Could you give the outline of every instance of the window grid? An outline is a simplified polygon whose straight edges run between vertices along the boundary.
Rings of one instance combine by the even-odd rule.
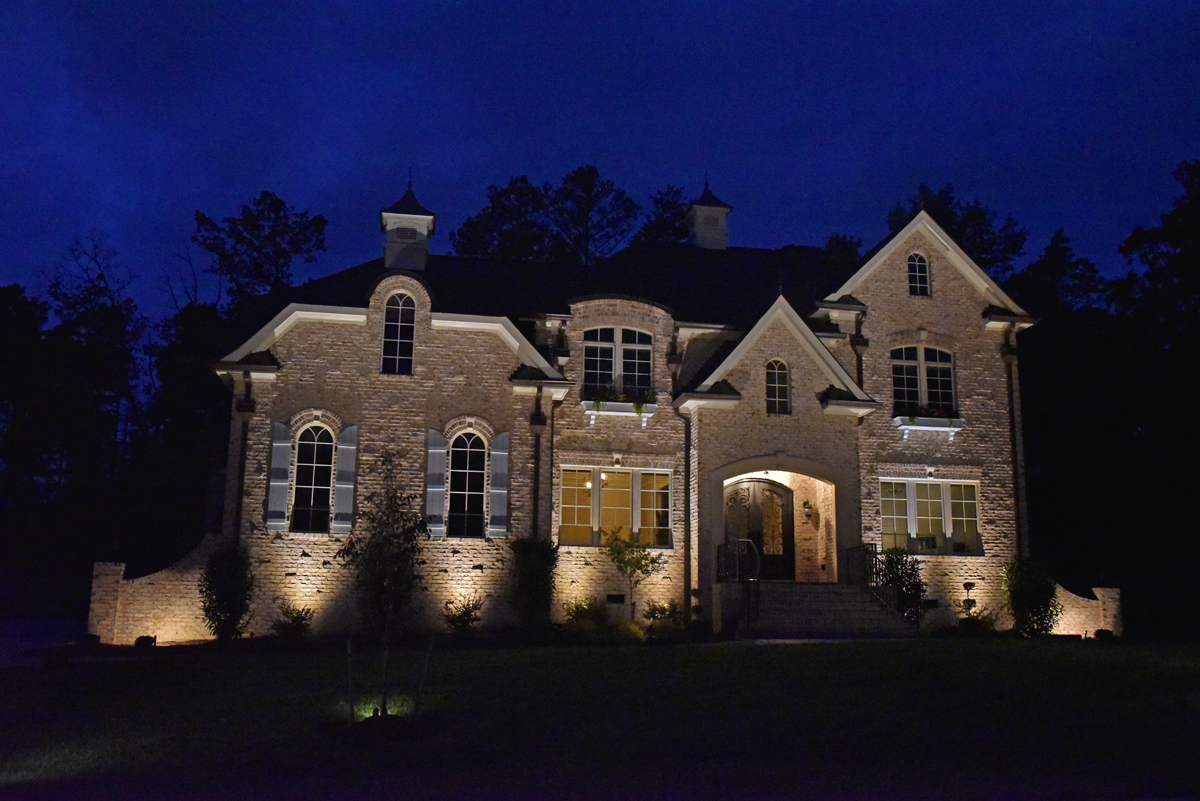
[[[671,547],[670,512],[670,473],[661,471],[602,468],[564,468],[561,473],[559,540],[561,545],[586,545],[601,544],[604,535],[618,528],[624,537],[636,532],[642,543],[649,546]]]
[[[632,329],[610,328],[587,329],[584,333],[584,361],[583,400],[590,400],[600,398],[609,393],[628,396],[643,397],[652,392],[653,384],[652,362],[653,338],[650,334]]]
[[[894,414],[901,416],[929,416],[948,417],[956,415],[953,383],[953,356],[950,352],[930,347],[905,346],[891,349]]]
[[[780,360],[773,360],[767,363],[766,372],[766,402],[768,414],[790,414],[790,386],[788,369],[785,363]]]
[[[908,508],[906,486],[903,482],[881,482],[881,518],[882,550],[886,551],[895,548],[907,548],[908,530]]]
[[[386,301],[381,372],[385,374],[400,375],[411,375],[413,370],[413,355],[415,335],[415,303],[412,297],[405,295],[393,295]]]
[[[296,532],[327,533],[329,528],[332,494],[334,451],[334,440],[329,430],[321,426],[309,426],[300,433],[297,441],[295,485],[291,521],[291,530]]]
[[[476,434],[468,432],[456,436],[450,447],[448,510],[446,525],[447,536],[483,538],[485,529],[485,502],[487,455],[486,446],[482,438]]]
[[[881,543],[883,551],[895,547],[910,548],[921,554],[981,554],[978,496],[979,490],[977,483],[939,481],[893,480],[880,481]]]
[[[592,471],[588,469],[563,469],[562,474],[562,486],[560,512],[561,516],[559,534],[560,544],[581,545],[590,545],[592,541],[592,522],[591,518],[592,506]]]
[[[922,254],[913,253],[908,256],[908,269],[909,291],[911,296],[930,296],[930,283],[928,262]]]

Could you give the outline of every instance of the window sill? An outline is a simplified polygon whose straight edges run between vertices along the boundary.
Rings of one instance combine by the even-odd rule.
[[[907,441],[910,431],[925,431],[946,432],[948,436],[948,441],[953,442],[956,433],[965,428],[965,421],[961,418],[946,418],[897,416],[893,418],[894,425],[903,432],[903,439]]]
[[[647,404],[641,405],[641,413],[634,410],[636,404],[628,402],[604,401],[600,402],[598,409],[595,401],[582,401],[581,406],[589,421],[589,425],[595,425],[596,418],[605,416],[620,417],[636,417],[640,419],[641,427],[645,428],[647,421],[657,410],[657,404]]]

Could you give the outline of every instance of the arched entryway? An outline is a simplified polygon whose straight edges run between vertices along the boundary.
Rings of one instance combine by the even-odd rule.
[[[761,578],[768,580],[807,582],[837,582],[837,539],[835,487],[833,483],[808,474],[784,470],[767,469],[733,475],[722,482],[723,540],[747,539],[753,541],[761,557]]]
[[[751,477],[740,479],[725,485],[725,532],[727,540],[750,539],[755,545],[761,557],[761,578],[768,580],[795,580],[795,540],[793,491],[785,485],[768,479]]]

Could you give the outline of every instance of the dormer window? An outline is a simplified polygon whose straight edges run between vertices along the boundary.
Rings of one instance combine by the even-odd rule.
[[[415,331],[415,302],[411,296],[403,294],[390,296],[386,302],[383,338],[383,352],[381,373],[391,375],[412,375]]]
[[[584,374],[582,391],[584,400],[619,400],[644,401],[653,394],[652,368],[653,338],[651,334],[629,328],[608,327],[589,329],[584,332]]]
[[[930,281],[928,260],[918,252],[908,255],[908,269],[909,291],[911,296],[930,296]]]

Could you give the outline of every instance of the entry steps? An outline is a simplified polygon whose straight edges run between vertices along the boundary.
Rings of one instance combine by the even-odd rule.
[[[881,638],[916,636],[919,627],[884,606],[866,586],[826,583],[801,583],[778,581],[758,581],[757,614],[744,615],[736,622],[738,636],[761,638],[851,638],[858,637]],[[731,589],[738,591],[741,587],[734,585]]]

